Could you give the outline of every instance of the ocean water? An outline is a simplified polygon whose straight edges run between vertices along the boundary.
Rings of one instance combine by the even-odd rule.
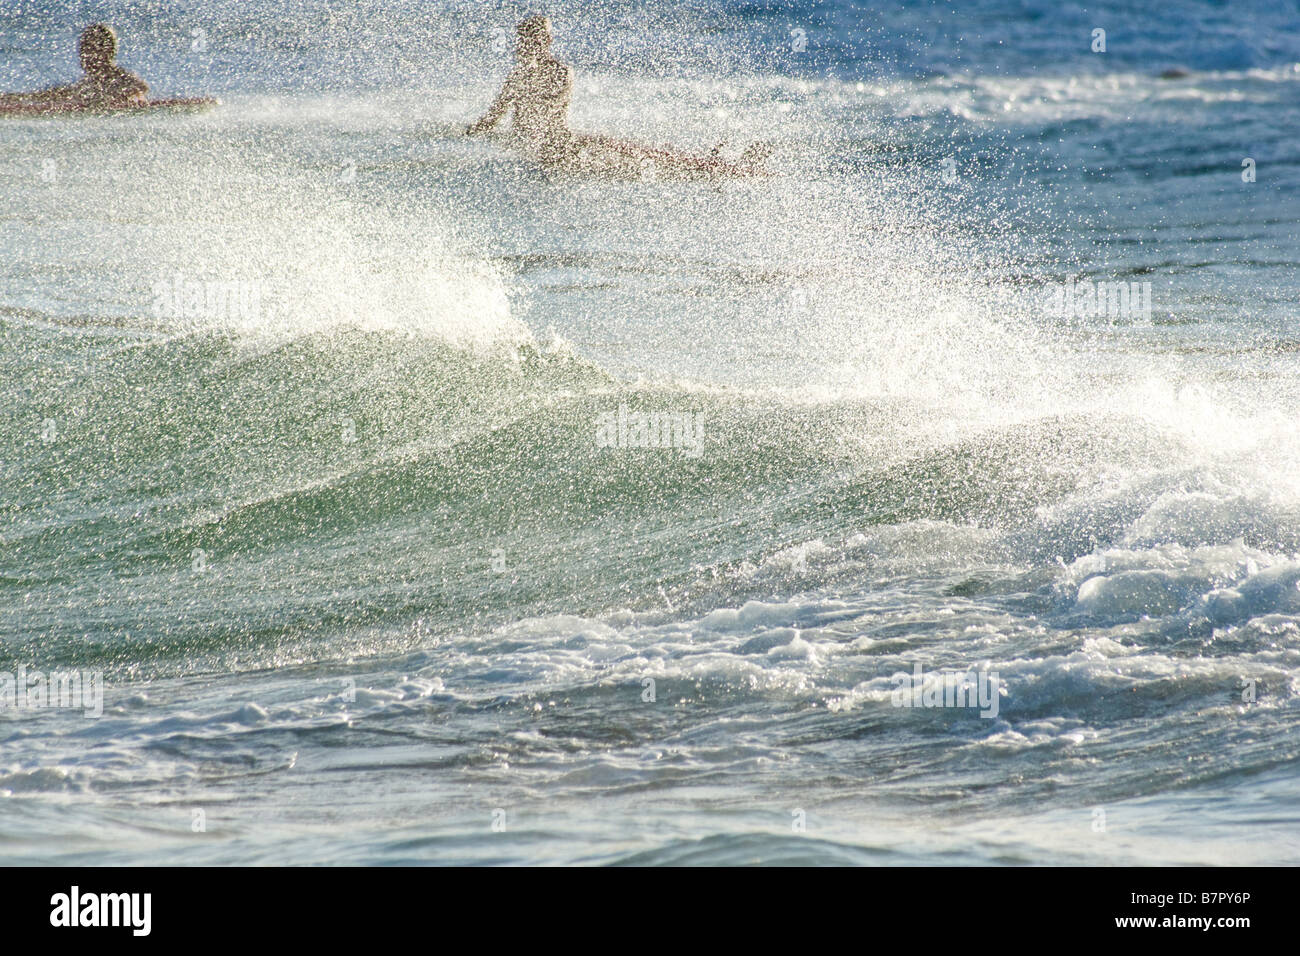
[[[16,91],[72,78],[78,27],[108,19],[123,37],[122,60],[163,95],[221,95],[210,114],[0,121],[0,670],[99,676],[103,712],[0,701],[0,862],[81,864],[734,863],[1278,864],[1300,861],[1300,14],[1293,3],[1137,3],[551,2],[557,50],[575,69],[574,128],[734,155],[756,140],[774,146],[770,178],[720,183],[597,180],[543,172],[494,140],[459,137],[509,69],[511,24],[536,8],[512,3],[186,0],[127,3],[15,0],[0,11],[0,87]],[[931,683],[953,673],[996,692],[983,706],[896,706],[917,668]],[[1137,283],[1129,308],[1088,315],[1058,309],[1068,283]],[[641,415],[672,416],[671,447],[636,447]]]

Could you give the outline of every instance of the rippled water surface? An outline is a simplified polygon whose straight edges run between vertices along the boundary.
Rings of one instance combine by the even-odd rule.
[[[0,702],[0,860],[12,863],[1294,863],[1300,855],[1300,304],[1300,19],[1293,5],[1181,2],[1160,11],[980,0],[953,11],[926,3],[551,4],[558,53],[575,66],[574,127],[733,155],[754,140],[773,144],[770,178],[721,183],[594,180],[543,172],[495,141],[460,136],[508,70],[512,4],[197,0],[132,5],[22,1],[0,13],[0,87],[18,90],[72,78],[74,35],[87,19],[112,19],[123,39],[122,60],[164,95],[220,94],[225,105],[209,114],[0,122],[0,671],[103,673],[103,716]],[[1149,311],[1064,317],[1051,298],[1066,282],[1149,283]],[[897,690],[916,669],[997,688],[991,706],[900,707]],[[668,447],[629,447],[646,413],[687,426]]]

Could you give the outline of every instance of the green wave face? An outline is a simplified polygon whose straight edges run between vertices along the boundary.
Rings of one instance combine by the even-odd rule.
[[[8,653],[166,673],[216,667],[267,667],[284,660],[330,658],[342,645],[378,651],[547,613],[609,614],[621,608],[706,611],[747,595],[735,569],[811,540],[843,540],[853,532],[928,522],[985,529],[999,540],[980,549],[982,562],[1024,564],[1085,553],[1122,532],[1140,498],[1060,528],[1042,525],[1034,514],[1087,490],[1099,460],[1132,467],[1179,450],[1166,434],[1141,435],[1098,418],[1052,416],[943,443],[913,436],[916,409],[888,401],[793,402],[769,393],[619,381],[562,348],[521,342],[476,352],[432,338],[347,329],[258,343],[224,333],[159,339],[13,320],[4,325],[6,376],[17,409],[0,427],[9,454],[3,477],[5,547],[1,625]],[[829,568],[799,583],[831,585],[837,572]],[[1258,531],[1256,544],[1281,547],[1277,532]]]

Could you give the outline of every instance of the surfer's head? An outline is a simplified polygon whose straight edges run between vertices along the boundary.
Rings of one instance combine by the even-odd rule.
[[[89,74],[102,72],[114,64],[118,50],[118,39],[112,28],[105,24],[95,24],[86,28],[81,34],[79,46],[80,59],[83,70]]]
[[[517,53],[522,58],[531,58],[539,56],[548,50],[552,42],[552,33],[550,19],[543,15],[535,15],[520,22],[517,27],[517,36],[518,40]]]

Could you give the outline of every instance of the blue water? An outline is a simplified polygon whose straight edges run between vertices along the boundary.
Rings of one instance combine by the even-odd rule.
[[[206,114],[0,122],[0,863],[1292,863],[1300,859],[1300,17],[1294,4],[820,3],[550,3],[558,53],[575,67],[574,128],[734,155],[755,140],[774,146],[771,178],[721,183],[601,180],[544,172],[497,140],[460,137],[508,70],[511,25],[532,6],[460,2],[16,2],[0,11],[0,89],[21,90],[73,79],[76,31],[95,18],[118,26],[124,62],[163,96],[219,94],[224,106]],[[103,709],[4,707],[2,675],[19,669],[103,673]],[[997,708],[896,706],[896,676],[922,671],[997,676]],[[1062,316],[1050,297],[1071,281],[1149,283],[1150,311]],[[699,447],[605,447],[599,428],[621,412],[686,416]]]

